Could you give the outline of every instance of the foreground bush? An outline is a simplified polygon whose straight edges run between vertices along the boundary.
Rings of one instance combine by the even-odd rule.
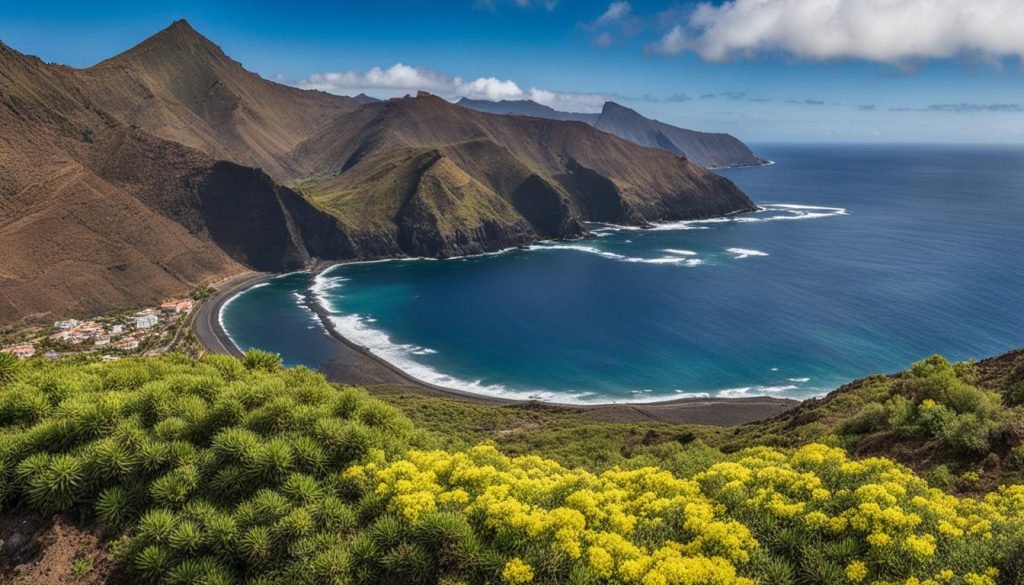
[[[424,535],[436,534],[439,522],[461,526],[456,543],[481,541],[511,560],[505,566],[507,582],[676,584],[759,583],[995,583],[999,565],[1015,557],[1024,525],[1024,486],[1003,489],[981,500],[959,499],[934,489],[905,469],[885,459],[850,461],[842,450],[811,444],[789,455],[765,448],[749,450],[684,480],[656,468],[608,471],[600,475],[565,468],[536,457],[507,458],[490,447],[478,447],[466,453],[411,452],[406,459],[383,466],[374,463],[349,469],[344,475],[361,485],[364,497],[384,509],[389,538],[376,541],[376,555],[360,559],[360,570],[389,575],[390,567],[378,560],[413,550],[422,558],[422,572],[435,575],[458,565],[461,543],[451,548],[434,546]]]
[[[788,453],[765,448],[749,449],[728,457],[702,453],[685,478],[656,467],[613,469],[597,475],[534,456],[511,458],[486,445],[458,453],[421,450],[425,443],[403,415],[360,391],[335,387],[307,369],[282,369],[275,356],[254,352],[241,361],[223,357],[130,359],[111,363],[30,361],[0,387],[0,507],[29,506],[46,514],[74,509],[94,512],[118,540],[114,549],[133,582],[177,584],[462,583],[607,583],[643,585],[872,583],[985,585],[1017,582],[1024,542],[1024,486],[1006,487],[980,500],[948,496],[887,459],[849,460],[842,450],[812,444]]]

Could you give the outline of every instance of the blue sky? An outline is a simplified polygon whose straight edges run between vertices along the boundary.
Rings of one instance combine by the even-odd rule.
[[[592,110],[610,98],[652,117],[689,128],[729,132],[751,141],[1024,142],[1024,76],[1019,59],[1024,50],[1024,4],[1013,0],[737,0],[705,4],[651,0],[588,3],[576,0],[453,0],[445,2],[305,2],[301,1],[177,2],[172,6],[147,6],[138,2],[68,2],[56,0],[42,8],[26,2],[0,3],[0,39],[14,48],[56,62],[84,68],[125,49],[182,17],[249,69],[282,82],[350,94],[362,91],[382,97],[407,93],[418,86],[449,97],[533,97],[563,109]]]

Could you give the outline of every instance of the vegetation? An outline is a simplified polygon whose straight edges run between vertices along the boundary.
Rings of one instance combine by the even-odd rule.
[[[46,514],[74,510],[96,515],[111,534],[122,570],[139,583],[634,583],[644,585],[735,583],[946,583],[974,585],[1017,582],[1024,550],[1024,486],[1002,487],[981,498],[951,496],[888,458],[850,459],[842,449],[813,443],[789,451],[758,446],[727,454],[704,443],[734,440],[725,430],[694,436],[646,433],[638,441],[631,426],[582,421],[573,413],[559,415],[575,431],[597,439],[590,451],[611,450],[586,461],[581,452],[556,448],[568,438],[552,434],[537,446],[571,465],[533,454],[511,457],[508,452],[531,452],[531,444],[519,438],[474,446],[474,427],[457,438],[419,429],[396,409],[358,389],[334,387],[306,368],[282,369],[278,356],[253,350],[241,360],[212,355],[198,361],[180,356],[100,362],[83,359],[23,362],[0,382],[0,508],[28,506]],[[987,400],[949,380],[947,365],[931,360],[918,365],[901,388],[919,412],[928,399],[960,416],[985,412]],[[892,420],[934,433],[928,413]],[[476,411],[454,409],[455,420],[472,421]],[[409,410],[425,419],[429,401]],[[525,411],[506,410],[514,423]]]
[[[191,294],[192,298],[197,301],[203,300],[209,297],[216,292],[216,288],[210,285],[205,285],[195,288]]]
[[[811,400],[777,418],[735,428],[710,439],[710,443],[728,452],[759,445],[793,448],[812,441],[842,447],[861,456],[880,455],[890,457],[937,481],[936,485],[971,493],[980,493],[1004,483],[1024,483],[1024,459],[1018,458],[1018,452],[1024,452],[1024,405],[1014,399],[1014,392],[1024,381],[1024,352],[1018,351],[980,362],[951,364],[939,355],[919,362],[906,372],[893,376],[873,376],[846,386],[821,399]]]

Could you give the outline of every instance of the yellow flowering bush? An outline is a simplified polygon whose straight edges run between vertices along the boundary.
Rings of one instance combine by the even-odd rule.
[[[615,468],[599,475],[536,457],[506,457],[490,446],[479,446],[466,452],[414,451],[391,465],[368,464],[351,468],[344,475],[371,498],[379,498],[385,514],[404,519],[415,533],[417,522],[431,514],[455,514],[465,517],[483,543],[504,558],[514,557],[501,573],[506,583],[525,578],[527,566],[532,581],[558,584],[573,575],[573,581],[649,585],[784,583],[783,575],[805,574],[814,583],[993,583],[998,573],[991,566],[1005,557],[1024,527],[1024,486],[1005,487],[983,499],[958,498],[933,488],[908,470],[886,459],[851,460],[842,450],[813,443],[788,454],[768,448],[749,449],[690,478],[681,478],[654,467],[631,470]]]

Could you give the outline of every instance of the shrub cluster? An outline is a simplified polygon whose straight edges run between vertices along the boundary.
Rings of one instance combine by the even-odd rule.
[[[356,389],[343,389],[327,384],[321,375],[303,368],[283,370],[276,356],[252,351],[242,361],[213,355],[198,362],[178,356],[99,363],[30,362],[13,381],[0,387],[0,509],[25,503],[44,513],[62,512],[77,506],[93,508],[108,529],[129,534],[118,546],[119,554],[142,581],[172,583],[260,583],[304,570],[305,562],[316,559],[323,575],[334,574],[331,557],[356,527],[359,510],[347,496],[337,470],[403,453],[414,433],[409,422],[394,409]],[[304,577],[299,582],[325,582]]]
[[[971,384],[970,363],[953,365],[940,356],[934,356],[913,365],[906,377],[895,389],[894,393],[884,404],[873,402],[865,405],[858,415],[845,424],[842,431],[849,434],[857,434],[886,429],[891,430],[900,438],[920,438],[937,440],[956,450],[973,454],[983,454],[988,451],[992,434],[1001,427],[1005,417],[999,393],[985,391]]]
[[[814,444],[788,455],[769,448],[748,449],[685,480],[657,468],[615,469],[596,475],[583,470],[570,470],[536,456],[509,458],[484,445],[462,453],[412,452],[404,459],[384,466],[376,463],[351,467],[344,475],[361,486],[363,497],[377,500],[393,537],[380,543],[379,559],[415,548],[423,558],[422,570],[436,580],[458,565],[460,547],[429,546],[421,540],[442,517],[465,527],[463,537],[493,548],[506,561],[502,574],[507,583],[633,583],[642,585],[836,583],[961,583],[976,585],[995,583],[999,566],[1015,556],[1024,524],[1024,486],[1004,488],[980,501],[948,495],[888,459],[849,460],[843,450]],[[387,575],[388,566],[370,563],[369,570]]]
[[[94,513],[117,539],[114,550],[134,583],[215,585],[441,583],[700,585],[813,584],[991,585],[1017,578],[1024,534],[1024,486],[1005,487],[981,499],[959,498],[933,488],[908,470],[886,459],[850,460],[842,450],[814,444],[789,452],[754,447],[729,456],[698,451],[693,465],[677,465],[677,473],[643,463],[598,474],[535,456],[509,457],[486,444],[461,452],[423,450],[427,443],[402,414],[357,389],[333,387],[308,369],[282,369],[276,356],[252,351],[242,360],[214,356],[195,361],[179,356],[113,361],[29,361],[0,383],[0,509],[26,505],[47,514],[77,508]]]

